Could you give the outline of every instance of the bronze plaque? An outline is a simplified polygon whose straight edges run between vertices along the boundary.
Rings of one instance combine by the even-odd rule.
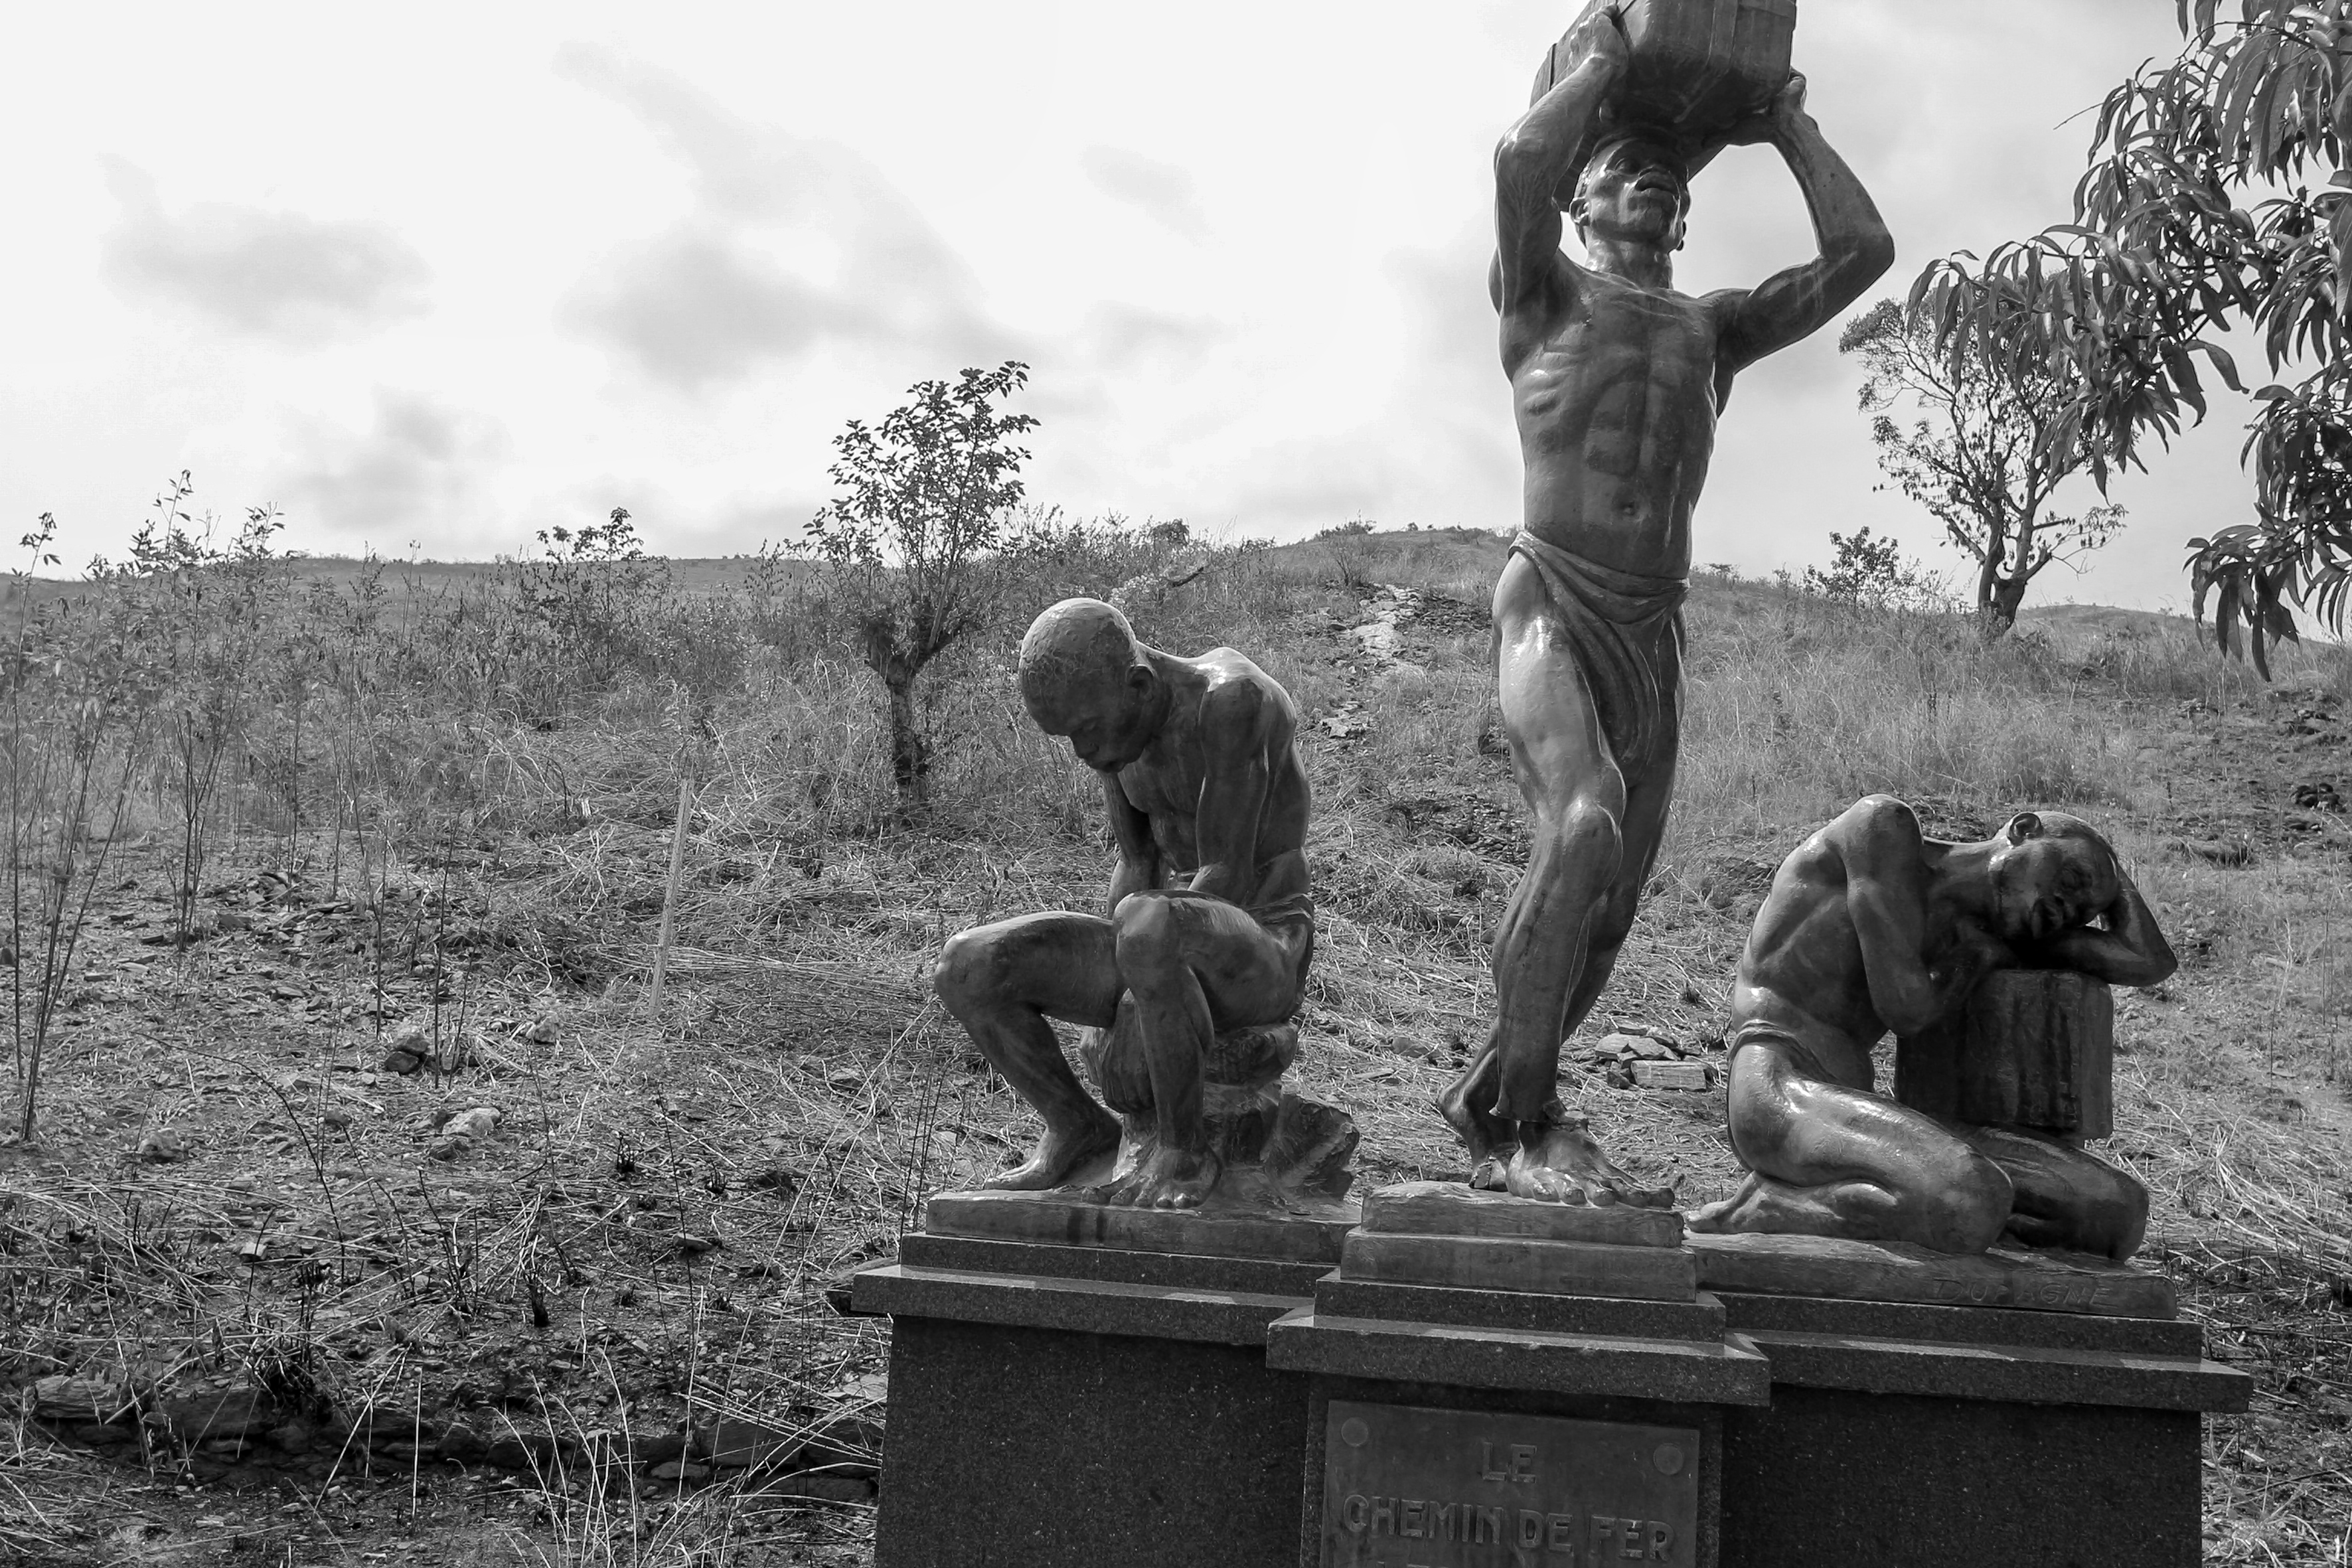
[[[1693,1429],[1335,1401],[1328,1405],[1321,1563],[1325,1568],[1625,1568],[1636,1563],[1696,1568],[1700,1434]]]

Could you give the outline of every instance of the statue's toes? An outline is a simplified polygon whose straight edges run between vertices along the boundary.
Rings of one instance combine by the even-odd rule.
[[[1596,1182],[1589,1184],[1584,1190],[1586,1197],[1594,1206],[1610,1207],[1619,1205],[1622,1194],[1605,1182]]]

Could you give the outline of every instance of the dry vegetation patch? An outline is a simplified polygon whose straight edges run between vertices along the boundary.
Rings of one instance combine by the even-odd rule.
[[[0,1368],[21,1412],[0,1434],[0,1544],[31,1561],[331,1560],[331,1539],[420,1562],[858,1562],[887,1410],[882,1328],[833,1311],[826,1291],[917,1221],[923,1194],[1012,1163],[1032,1135],[1025,1112],[929,1000],[925,966],[946,933],[1008,912],[1096,900],[1108,875],[1092,779],[1023,720],[1008,682],[1012,629],[943,660],[925,692],[933,805],[919,823],[898,815],[877,690],[837,647],[805,583],[683,563],[584,622],[552,627],[499,571],[436,574],[251,568],[245,664],[217,667],[217,784],[192,816],[189,752],[104,752],[132,779],[121,820],[82,821],[79,944],[56,990],[31,1138],[0,1149]],[[1859,793],[1895,790],[1956,835],[2025,805],[2074,805],[2113,831],[2189,963],[2172,983],[2123,1000],[2116,1150],[2159,1194],[2152,1256],[2179,1279],[2220,1355],[2257,1373],[2256,1412],[2210,1423],[2209,1554],[2214,1561],[2342,1563],[2352,1503],[2347,909],[2347,660],[2323,650],[2263,689],[2172,626],[2020,636],[1990,649],[1948,617],[1864,610],[1717,574],[1694,595],[1688,742],[1674,829],[1633,941],[1565,1085],[1637,1175],[1702,1201],[1729,1187],[1719,1094],[1615,1088],[1591,1048],[1616,1025],[1643,1027],[1707,1058],[1745,925],[1779,857]],[[1184,652],[1228,642],[1263,662],[1303,708],[1320,925],[1299,1074],[1363,1126],[1362,1182],[1459,1173],[1459,1154],[1428,1108],[1490,1016],[1483,943],[1523,863],[1526,832],[1495,724],[1483,604],[1503,547],[1475,531],[1355,536],[1280,551],[1222,546],[1176,587],[1166,538],[1076,529],[1044,596],[1129,586],[1142,635]],[[64,808],[18,825],[19,868],[58,867]],[[60,640],[126,614],[102,584],[55,613]],[[675,931],[658,1002],[649,984],[665,902]],[[18,728],[19,765],[62,731]],[[61,1410],[68,1378],[94,1408]]]

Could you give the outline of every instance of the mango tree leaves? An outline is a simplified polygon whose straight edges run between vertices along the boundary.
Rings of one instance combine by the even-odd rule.
[[[2303,378],[2265,389],[2243,455],[2255,478],[2255,519],[2192,542],[2190,567],[2199,616],[2210,612],[2225,651],[2249,651],[2265,669],[2267,643],[2294,635],[2294,605],[2341,630],[2352,548],[2352,174],[2343,167],[2352,135],[2352,0],[2178,0],[2186,47],[2177,61],[2145,68],[2114,90],[2100,110],[2073,222],[1977,258],[1963,255],[1932,263],[1914,287],[1911,310],[1954,359],[1971,356],[2021,376],[2038,370],[2065,387],[2065,405],[2043,432],[2053,461],[2080,461],[2104,489],[2115,468],[2143,465],[2142,440],[2164,442],[2209,407],[2199,361],[2234,390],[2242,390],[2235,365],[2210,336],[2242,325],[2257,331],[2273,375]]]

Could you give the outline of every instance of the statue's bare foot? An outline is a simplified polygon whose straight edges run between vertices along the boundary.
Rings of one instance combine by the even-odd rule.
[[[1506,1161],[1511,1139],[1511,1127],[1488,1112],[1481,1112],[1471,1104],[1470,1092],[1475,1075],[1475,1068],[1464,1073],[1436,1097],[1435,1106],[1442,1117],[1463,1141],[1469,1152],[1473,1168],[1468,1184],[1475,1190],[1505,1191]]]
[[[1067,1129],[1049,1125],[1037,1149],[1028,1161],[981,1184],[982,1190],[1039,1191],[1063,1184],[1090,1162],[1117,1150],[1121,1139],[1121,1126],[1108,1113],[1097,1110],[1085,1120]]]
[[[1094,1193],[1098,1201],[1116,1206],[1163,1209],[1191,1209],[1201,1205],[1222,1174],[1222,1162],[1213,1153],[1171,1148],[1164,1145],[1153,1146],[1132,1172]]]
[[[1510,1158],[1506,1173],[1506,1190],[1520,1197],[1573,1205],[1611,1205],[1620,1204],[1646,1208],[1672,1208],[1672,1188],[1643,1188],[1608,1159],[1590,1132],[1587,1119],[1556,1110],[1533,1148],[1523,1144]]]
[[[1759,1211],[1765,1194],[1759,1179],[1751,1173],[1733,1196],[1685,1212],[1685,1228],[1692,1233],[1726,1235],[1755,1233],[1767,1228]]]

